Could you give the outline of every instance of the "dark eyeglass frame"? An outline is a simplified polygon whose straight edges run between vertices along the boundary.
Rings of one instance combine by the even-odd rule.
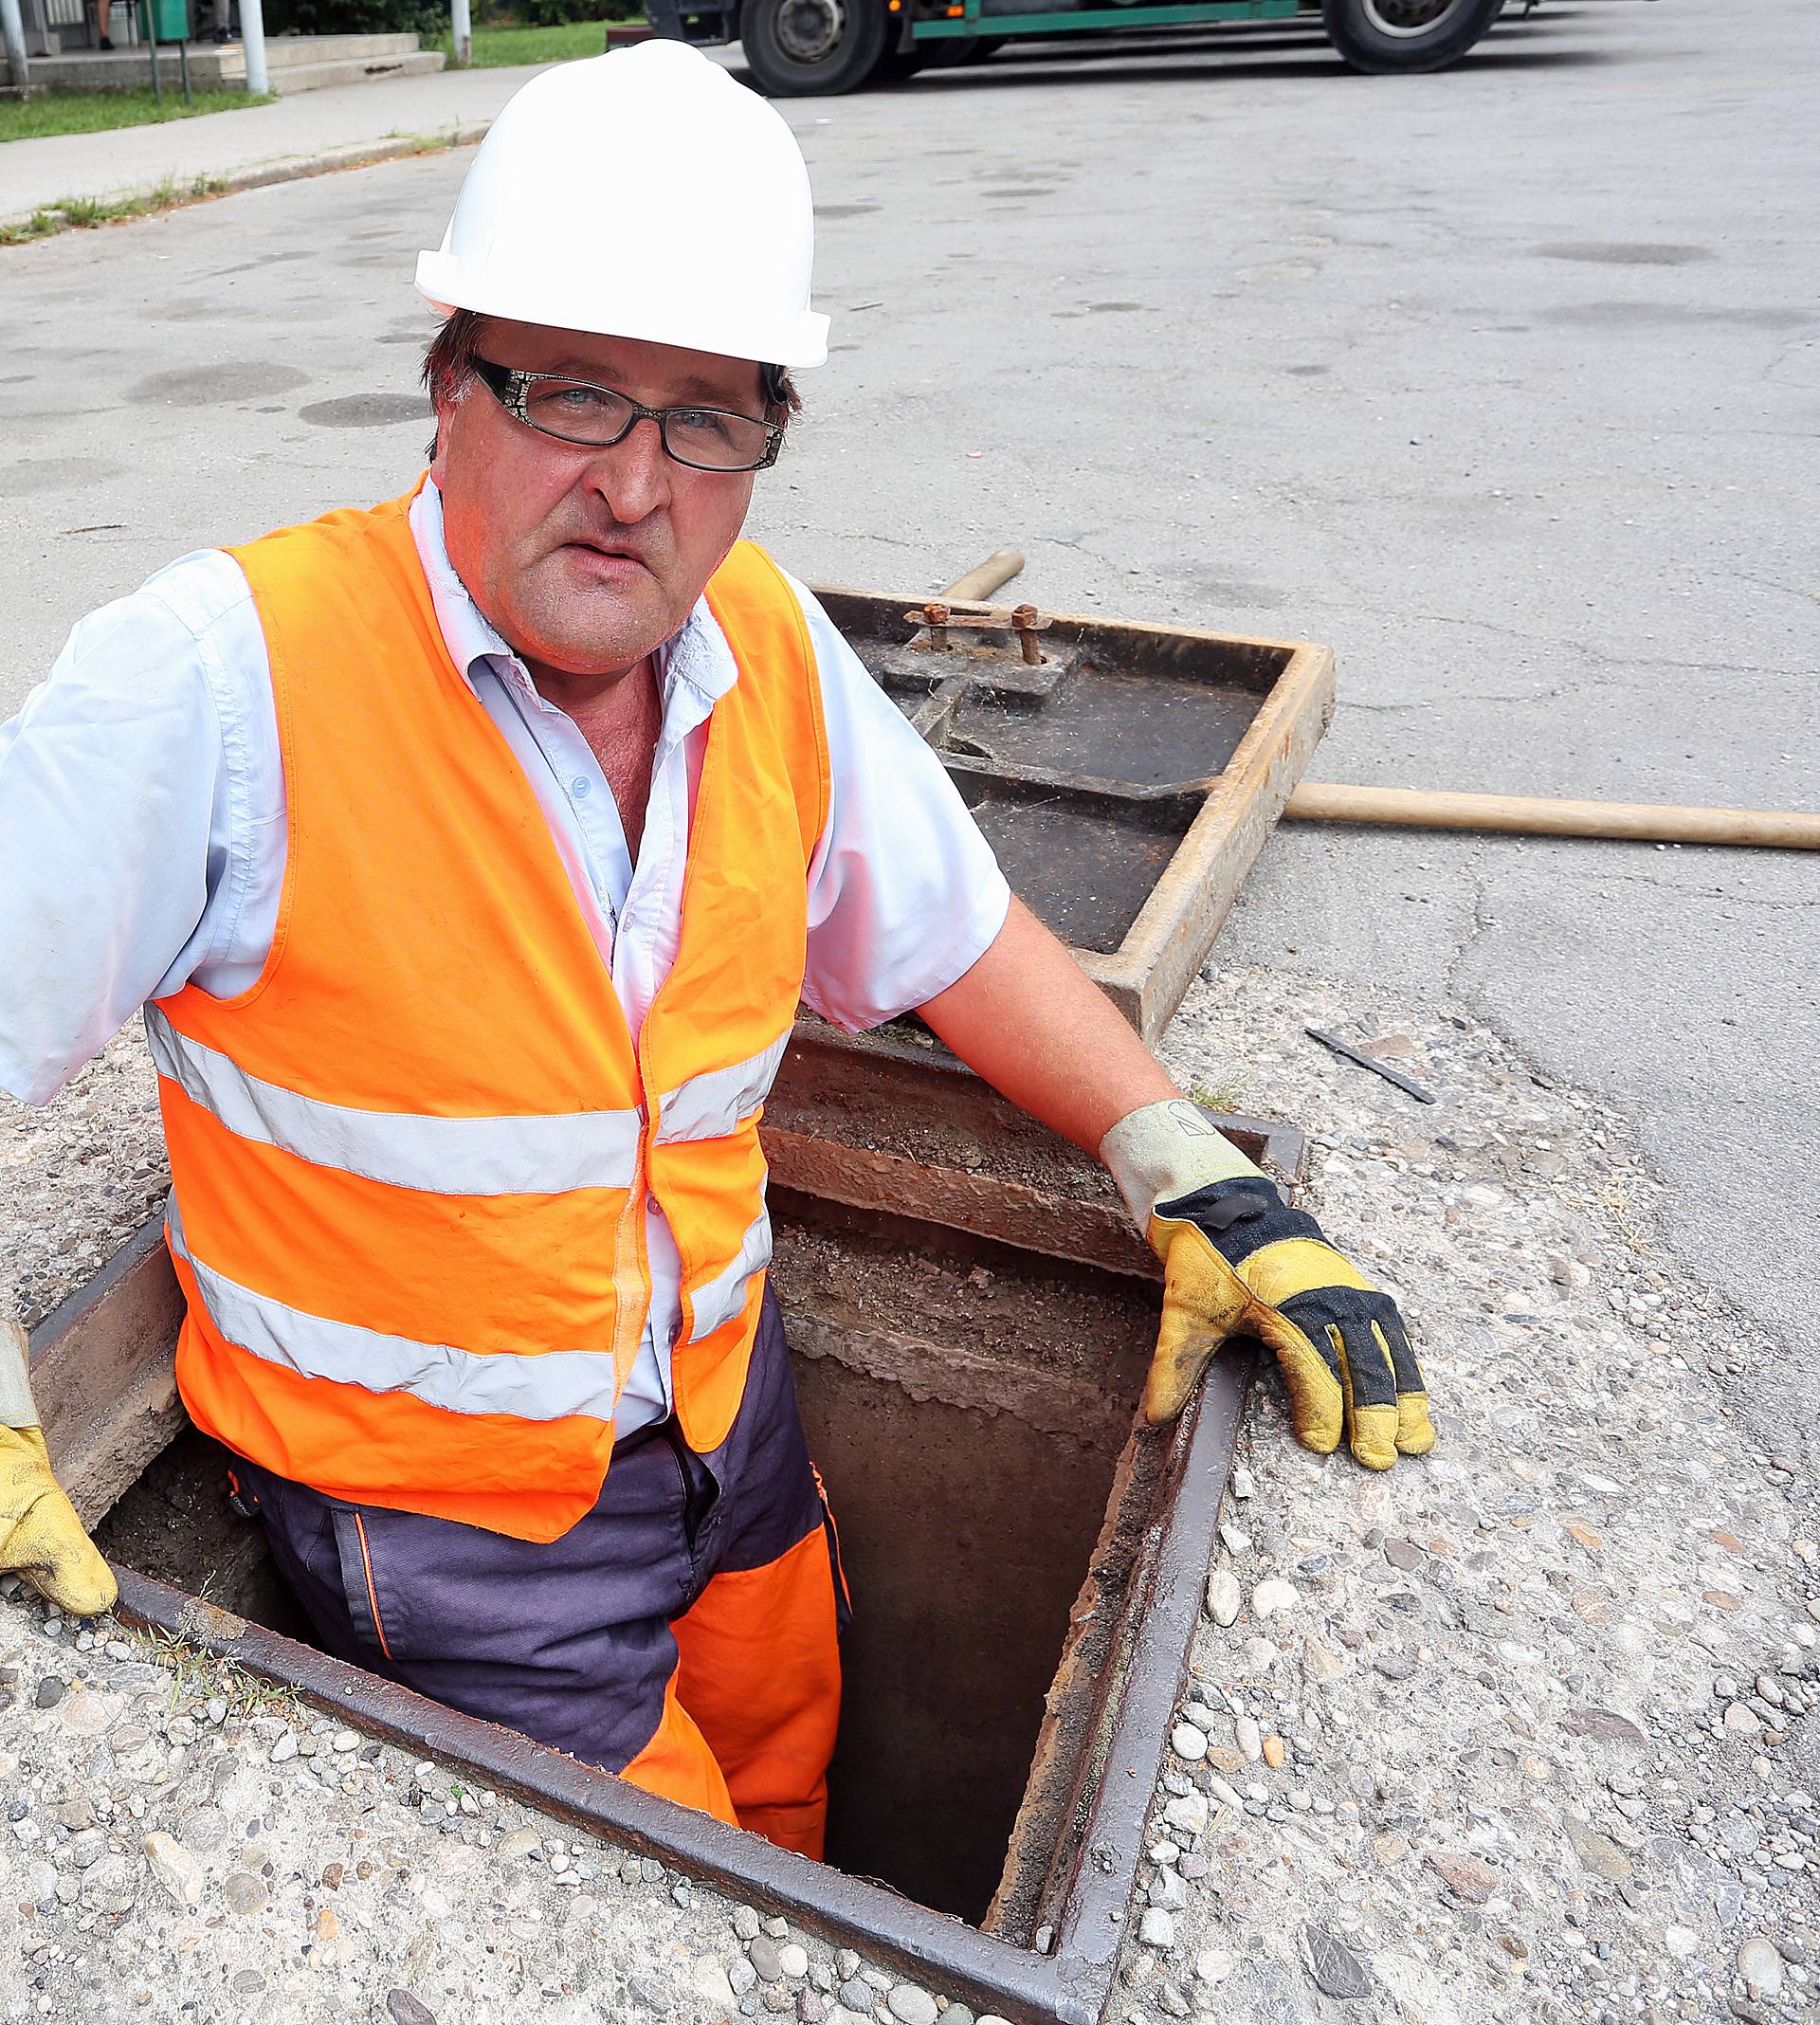
[[[685,467],[724,476],[761,471],[774,466],[781,451],[785,431],[783,426],[726,409],[694,403],[669,408],[650,408],[635,401],[620,390],[567,374],[534,373],[511,368],[477,356],[471,362],[476,374],[515,419],[549,438],[576,447],[598,449],[615,447],[644,419],[656,424],[665,455]],[[531,419],[526,406],[531,389],[541,380],[584,387],[626,403],[629,413],[619,433],[605,442],[566,436]],[[704,414],[723,415],[766,431],[766,447],[756,461],[734,465],[702,464],[681,454],[671,445],[667,431],[671,417]]]

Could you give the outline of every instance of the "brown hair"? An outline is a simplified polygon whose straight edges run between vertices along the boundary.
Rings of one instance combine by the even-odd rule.
[[[456,308],[446,318],[427,350],[421,375],[433,406],[439,409],[463,399],[474,381],[474,362],[480,356],[486,317],[467,309]],[[788,369],[768,363],[761,365],[761,392],[767,421],[782,427],[802,409],[801,399]],[[428,453],[432,462],[437,452],[437,438],[432,435]]]

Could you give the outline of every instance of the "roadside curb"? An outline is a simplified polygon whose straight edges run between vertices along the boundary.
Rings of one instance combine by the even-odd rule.
[[[187,182],[173,177],[111,192],[90,201],[112,215],[95,222],[118,223],[254,189],[478,144],[492,122],[459,122],[443,131],[391,136],[375,141],[348,144],[311,155],[279,156],[216,175],[201,174]],[[69,229],[90,228],[64,217],[57,204],[0,216],[0,250],[5,248],[8,233],[25,231],[41,219],[60,220],[11,243],[24,245]]]

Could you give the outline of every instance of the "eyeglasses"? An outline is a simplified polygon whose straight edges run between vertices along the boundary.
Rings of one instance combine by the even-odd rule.
[[[657,425],[664,451],[673,460],[690,468],[727,473],[764,470],[776,462],[784,436],[783,427],[727,410],[704,407],[647,408],[616,390],[563,375],[522,372],[476,357],[473,370],[512,415],[527,426],[561,442],[604,448],[620,444],[640,421],[649,419]]]

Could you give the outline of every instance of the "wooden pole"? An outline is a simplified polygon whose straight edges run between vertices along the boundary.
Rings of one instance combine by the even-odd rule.
[[[1026,558],[1021,552],[1001,548],[947,587],[937,595],[961,602],[980,602],[986,599],[1023,570]]]
[[[1809,849],[1820,848],[1820,813],[1746,811],[1376,788],[1304,781],[1294,791],[1283,812],[1287,819],[1602,839]]]

